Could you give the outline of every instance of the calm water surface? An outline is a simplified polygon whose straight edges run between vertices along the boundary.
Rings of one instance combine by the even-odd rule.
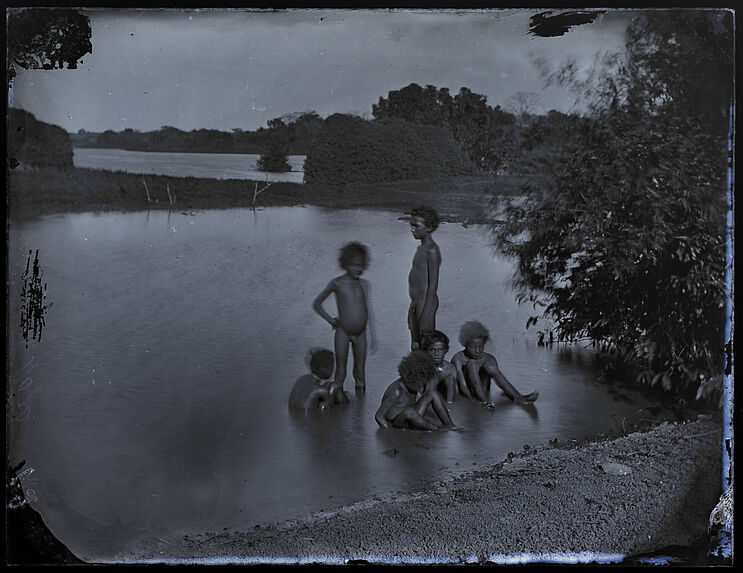
[[[82,559],[118,560],[136,551],[142,541],[159,543],[187,534],[252,528],[257,524],[301,517],[378,495],[414,490],[441,477],[503,459],[509,452],[559,439],[578,439],[604,432],[650,403],[638,394],[610,390],[598,383],[590,355],[578,349],[568,354],[536,345],[534,329],[524,329],[531,308],[517,306],[508,285],[513,265],[492,255],[484,228],[445,224],[434,234],[442,253],[438,325],[452,340],[450,355],[459,349],[456,332],[463,321],[478,318],[492,330],[486,349],[496,354],[502,371],[520,390],[541,392],[535,408],[520,407],[493,391],[496,408],[490,411],[461,399],[451,406],[452,418],[468,432],[424,433],[378,429],[373,417],[386,386],[397,377],[396,366],[409,347],[407,326],[407,276],[417,243],[396,213],[288,208],[229,210],[191,213],[69,214],[11,226],[9,238],[10,323],[9,353],[14,420],[10,426],[10,459],[34,470],[23,484],[36,500],[32,503],[58,538]],[[366,395],[354,395],[352,380],[345,382],[354,404],[323,415],[292,415],[285,404],[294,381],[307,370],[305,354],[312,345],[332,346],[332,329],[310,309],[313,298],[339,271],[337,249],[349,239],[368,244],[373,259],[365,277],[372,283],[379,350],[367,360],[368,384]],[[31,340],[26,348],[18,327],[21,279],[29,250],[38,250],[49,303],[42,342]]]
[[[305,155],[289,155],[287,159],[292,171],[283,173],[270,173],[258,171],[257,164],[260,155],[254,154],[180,153],[170,152],[147,152],[102,148],[73,148],[73,163],[75,167],[127,172],[132,173],[162,175],[178,177],[195,177],[200,178],[262,180],[302,183]]]

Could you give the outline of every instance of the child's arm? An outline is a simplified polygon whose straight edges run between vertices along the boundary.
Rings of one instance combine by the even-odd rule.
[[[398,397],[396,390],[393,383],[384,393],[381,404],[375,415],[375,421],[382,427],[386,428],[390,426],[390,421],[387,421],[386,414],[395,403]]]
[[[433,315],[435,314],[439,276],[439,271],[441,260],[438,248],[433,249],[427,249],[426,253],[427,271],[427,286],[423,309],[416,309],[419,314],[419,322],[425,324],[433,323]]]
[[[337,323],[337,319],[332,317],[326,312],[322,306],[322,304],[335,289],[336,287],[334,278],[328,284],[313,302],[312,306],[315,311],[330,324],[332,328],[335,328]]]
[[[446,399],[448,403],[454,402],[456,394],[457,384],[456,375],[456,369],[450,364],[444,366],[443,372],[443,376],[446,388]]]
[[[376,352],[376,339],[375,326],[370,283],[364,279],[360,279],[365,298],[365,302],[367,309],[367,327],[369,331],[369,350],[372,355]]]
[[[463,372],[464,360],[460,352],[453,357],[451,364],[454,366],[456,374],[456,378],[460,393],[468,399],[472,399],[472,395],[470,392]]]
[[[311,403],[311,407],[318,408],[324,403],[326,407],[330,407],[333,405],[333,401],[328,390],[322,387],[314,388],[311,393],[308,401]]]

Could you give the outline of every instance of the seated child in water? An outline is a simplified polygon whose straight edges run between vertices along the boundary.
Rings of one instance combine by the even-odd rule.
[[[448,403],[454,402],[457,388],[457,372],[453,365],[444,358],[449,349],[449,339],[443,332],[436,330],[430,333],[426,333],[422,338],[421,345],[421,349],[429,353],[433,359],[435,366],[437,376],[429,381],[426,388],[438,390],[445,397]]]
[[[307,410],[317,409],[324,410],[336,404],[346,404],[350,402],[342,387],[328,380],[333,373],[333,366],[334,356],[330,350],[321,349],[311,353],[310,364],[311,373],[300,377],[295,383],[289,397],[289,407]]]
[[[456,371],[459,390],[463,395],[469,398],[475,398],[489,407],[494,406],[488,399],[488,393],[493,380],[511,400],[521,403],[532,403],[538,398],[538,391],[523,395],[510,383],[500,370],[495,357],[491,354],[484,352],[484,347],[489,338],[489,332],[486,327],[477,321],[469,321],[462,325],[459,334],[459,341],[465,349],[453,355],[451,362]]]
[[[364,391],[366,386],[365,369],[367,346],[367,327],[369,331],[369,350],[373,353],[375,349],[375,340],[371,310],[371,289],[368,281],[360,277],[369,264],[369,256],[367,247],[357,242],[349,242],[340,249],[339,264],[346,273],[331,280],[313,302],[313,309],[330,324],[335,331],[334,339],[336,359],[335,381],[342,389],[346,377],[349,345],[352,346],[354,362],[353,375],[357,391]],[[322,303],[334,292],[338,314],[338,318],[333,318],[323,308]]]
[[[391,384],[384,393],[381,405],[374,418],[380,426],[421,430],[438,430],[442,429],[461,430],[452,421],[443,398],[436,390],[426,388],[427,382],[437,377],[433,360],[429,354],[421,350],[412,352],[401,361],[398,367],[400,378]],[[424,417],[430,407],[437,419],[432,421]]]

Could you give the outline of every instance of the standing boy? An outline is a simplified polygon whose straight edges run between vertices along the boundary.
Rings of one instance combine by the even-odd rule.
[[[414,256],[408,279],[409,285],[409,294],[411,302],[408,314],[408,324],[411,336],[411,349],[416,350],[420,348],[421,338],[423,334],[434,331],[436,327],[435,322],[439,303],[437,294],[441,256],[439,248],[430,235],[438,228],[440,220],[438,214],[434,209],[420,205],[411,211],[409,220],[413,237],[421,242]]]
[[[357,391],[364,391],[366,386],[365,367],[367,344],[366,330],[368,325],[370,332],[370,350],[374,353],[375,343],[373,324],[371,317],[371,290],[368,282],[360,276],[368,266],[369,258],[367,247],[357,242],[349,242],[340,249],[339,266],[347,272],[331,280],[313,302],[313,309],[330,324],[335,331],[335,351],[336,361],[335,382],[342,388],[347,374],[348,346],[352,346],[354,361],[353,375]],[[322,307],[322,303],[331,293],[335,293],[338,317],[333,319]]]

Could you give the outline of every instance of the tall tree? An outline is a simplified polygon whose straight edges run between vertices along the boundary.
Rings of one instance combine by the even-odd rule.
[[[414,123],[446,127],[460,143],[469,157],[479,168],[494,171],[502,164],[505,150],[504,139],[505,128],[513,122],[513,116],[502,111],[498,105],[494,108],[488,105],[486,97],[475,93],[465,87],[461,88],[458,94],[452,97],[447,88],[440,88],[430,85],[423,88],[413,83],[399,90],[389,91],[387,98],[381,98],[373,107],[373,117],[377,120],[392,118],[400,119]]]
[[[579,146],[565,148],[551,179],[539,187],[524,188],[525,200],[505,206],[505,224],[492,227],[497,247],[517,260],[516,282],[522,299],[540,300],[545,306],[542,318],[551,320],[560,340],[587,338],[635,368],[639,380],[700,397],[720,390],[722,381],[725,313],[726,168],[732,89],[732,18],[723,11],[678,10],[641,13],[627,29],[625,57],[608,59],[604,73],[591,84],[573,81],[570,85],[592,96],[592,121],[579,130]],[[555,76],[574,78],[562,69]]]

